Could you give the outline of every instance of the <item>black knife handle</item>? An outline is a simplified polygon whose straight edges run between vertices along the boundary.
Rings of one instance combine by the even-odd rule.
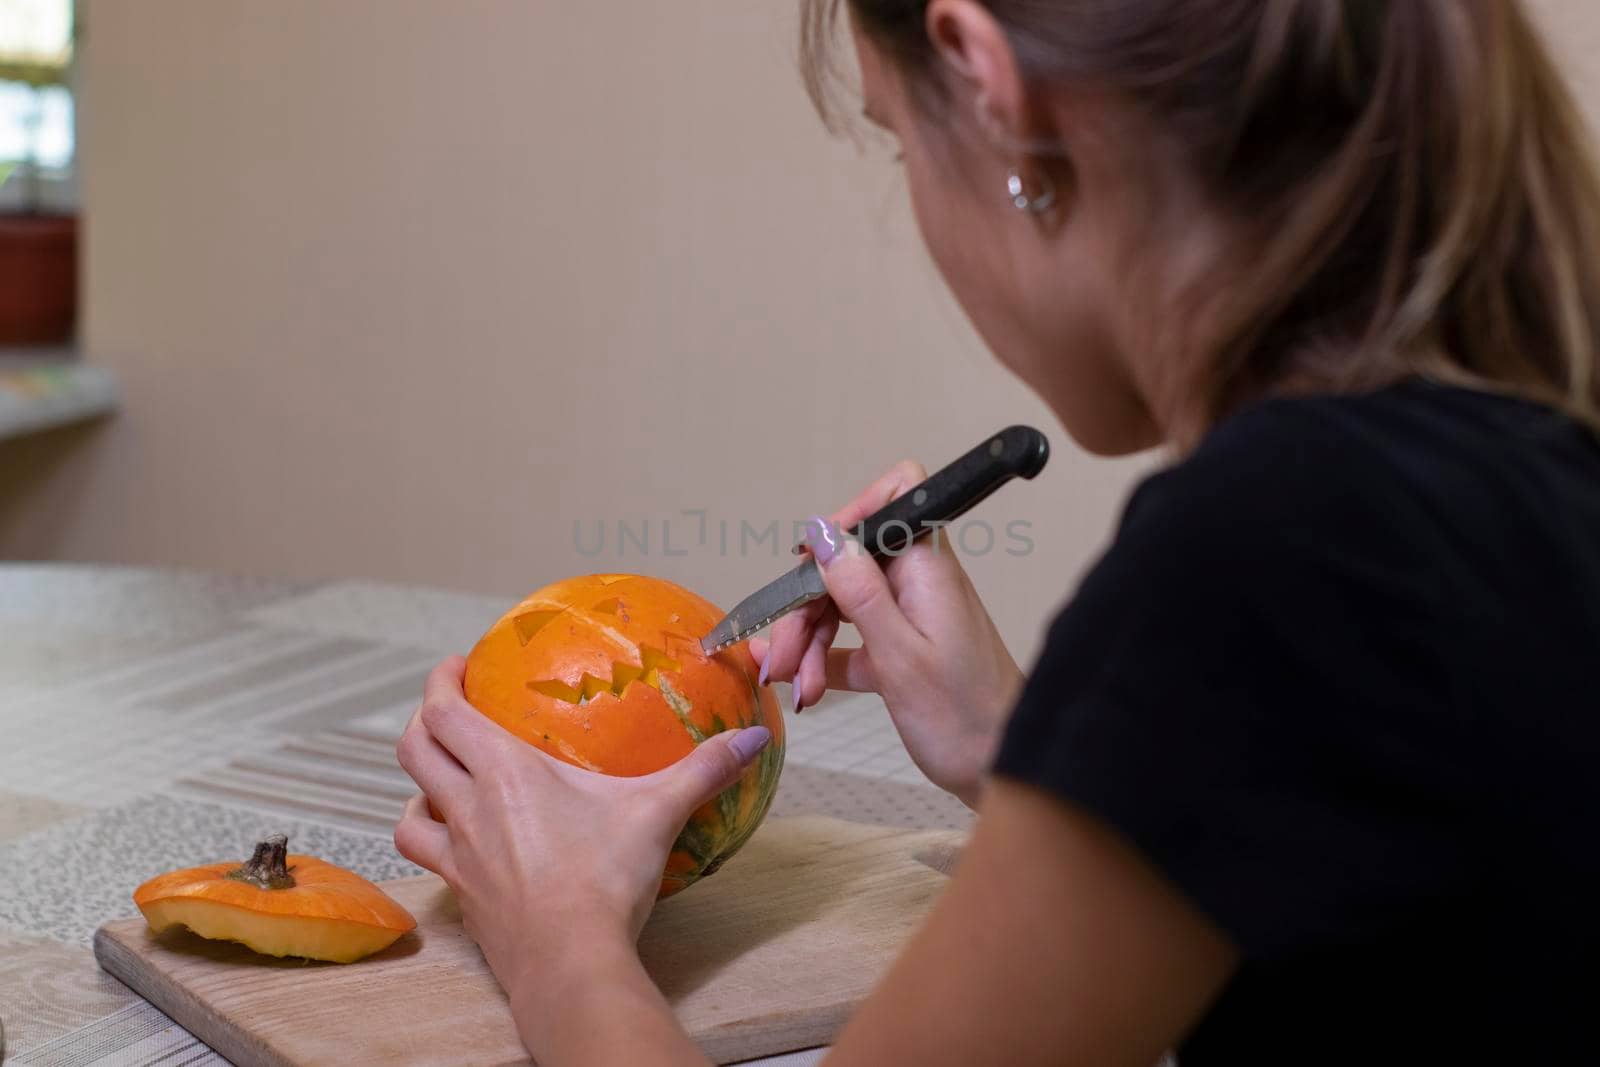
[[[1043,469],[1049,457],[1049,443],[1040,430],[1017,424],[1001,431],[868,517],[847,533],[859,540],[869,553],[878,558],[899,554],[915,540],[966,513],[1013,477],[1032,479]]]

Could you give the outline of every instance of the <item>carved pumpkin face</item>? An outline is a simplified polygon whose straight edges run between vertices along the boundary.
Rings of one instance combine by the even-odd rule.
[[[712,603],[668,581],[646,577],[611,574],[568,579],[533,593],[492,627],[467,657],[465,696],[483,714],[556,758],[599,773],[630,777],[652,773],[677,761],[712,734],[758,724],[771,729],[773,740],[736,784],[696,812],[677,841],[664,876],[661,893],[664,897],[711,873],[753,833],[771,802],[783,760],[783,724],[776,696],[756,682],[756,665],[744,643],[706,657],[698,641],[723,615]]]

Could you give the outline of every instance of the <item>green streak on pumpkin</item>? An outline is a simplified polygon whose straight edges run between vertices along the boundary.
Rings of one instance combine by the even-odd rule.
[[[769,800],[775,792],[785,753],[785,744],[781,742],[774,745],[770,745],[758,756],[758,780],[760,790]]]
[[[718,810],[725,831],[730,830],[735,826],[739,811],[743,774],[733,785],[719,793],[716,799]]]
[[[718,857],[719,864],[732,856],[754,833],[764,819],[775,796],[777,777],[782,767],[785,745],[774,743],[768,745],[758,758],[758,779],[760,794],[760,805],[752,812],[749,821],[732,836],[726,840]]]
[[[679,835],[674,847],[686,851],[694,860],[697,868],[703,868],[717,856],[716,843],[704,829],[690,822]],[[698,870],[691,876],[698,877]]]
[[[722,834],[714,833],[691,822],[684,829],[673,846],[689,854],[698,868],[678,877],[686,887],[715,872],[747,842],[764,819],[774,798],[785,755],[785,744],[776,740],[764,748],[756,762],[756,783],[760,802],[743,826],[738,823],[744,777],[718,795],[715,801],[722,825]],[[693,706],[663,678],[659,688],[668,704],[697,745],[728,728],[720,716],[712,716],[713,733],[709,735],[696,728],[689,716]],[[751,689],[755,715],[751,722],[739,724],[742,729],[759,723],[761,709],[760,688],[746,672],[745,677]]]
[[[719,866],[735,853],[753,834],[764,819],[774,798],[778,779],[784,760],[786,744],[775,738],[762,751],[757,759],[756,786],[760,802],[744,826],[736,826],[737,803],[734,808],[735,814],[731,819],[724,813],[724,824],[733,833],[723,843],[715,863]],[[746,680],[751,686],[754,704],[758,717],[761,709],[760,689],[747,675]],[[726,796],[734,790],[730,789],[721,796]]]
[[[763,706],[761,700],[761,686],[746,672],[741,671],[751,690],[753,718],[748,722],[741,724],[746,727],[758,725]]]
[[[660,691],[670,708],[688,733],[695,745],[703,743],[708,736],[695,725],[691,718],[693,706],[683,695],[678,693],[663,676],[660,680]]]

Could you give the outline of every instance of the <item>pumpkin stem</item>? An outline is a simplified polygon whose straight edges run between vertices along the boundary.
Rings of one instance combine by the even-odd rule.
[[[245,882],[263,889],[281,889],[292,888],[296,884],[286,865],[287,849],[287,837],[282,834],[273,834],[256,845],[251,859],[236,869],[227,873],[226,878]]]

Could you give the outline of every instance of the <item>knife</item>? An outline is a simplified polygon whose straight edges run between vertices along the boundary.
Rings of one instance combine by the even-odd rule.
[[[1049,456],[1049,442],[1039,430],[1018,424],[998,432],[846,532],[877,559],[900,554],[910,543],[967,512],[1012,478],[1032,479],[1044,468]],[[808,560],[740,602],[700,642],[707,656],[748,638],[778,618],[827,594],[815,559]]]

